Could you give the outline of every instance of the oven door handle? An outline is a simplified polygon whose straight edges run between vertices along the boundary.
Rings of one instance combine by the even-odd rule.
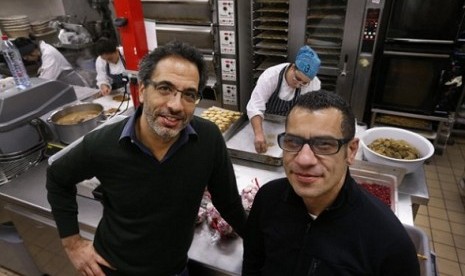
[[[392,42],[399,42],[412,43],[425,44],[423,43],[432,44],[444,44],[448,45],[450,44],[454,44],[454,41],[450,40],[435,40],[421,39],[417,39],[399,38],[387,38],[386,41],[387,43]]]
[[[383,53],[384,55],[399,56],[423,57],[438,58],[450,58],[450,55],[446,54],[442,54],[424,53],[420,52],[420,53],[409,52],[393,51],[384,51]]]
[[[212,26],[207,27],[203,26],[198,26],[182,25],[162,24],[157,24],[156,30],[159,31],[170,31],[177,32],[194,33],[198,32],[196,33],[212,34]]]
[[[340,76],[342,77],[346,77],[348,72],[347,69],[348,57],[347,53],[344,57],[344,61],[342,71],[341,69]]]
[[[444,84],[444,78],[445,70],[441,70],[439,81],[438,85],[439,87]]]
[[[163,3],[164,2],[168,2],[172,4],[181,3],[203,3],[212,2],[209,0],[174,0],[176,1],[168,0],[143,0],[140,2],[159,2]]]

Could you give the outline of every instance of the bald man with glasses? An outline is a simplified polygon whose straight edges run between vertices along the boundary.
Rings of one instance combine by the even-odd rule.
[[[300,96],[286,119],[285,132],[279,135],[277,142],[283,150],[283,162],[286,178],[276,179],[266,184],[258,191],[248,218],[244,239],[243,276],[260,275],[272,276],[292,275],[420,275],[419,266],[415,247],[404,227],[389,207],[358,185],[350,175],[349,166],[353,164],[359,141],[355,136],[355,118],[350,108],[342,98],[333,92],[318,91]]]

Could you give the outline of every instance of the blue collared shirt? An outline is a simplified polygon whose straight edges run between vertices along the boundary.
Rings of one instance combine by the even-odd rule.
[[[129,119],[126,123],[119,139],[120,141],[124,139],[130,139],[130,141],[138,147],[141,151],[157,160],[160,164],[172,156],[173,156],[176,151],[189,141],[189,136],[197,137],[197,134],[193,127],[189,124],[181,131],[180,136],[174,144],[172,145],[163,159],[158,161],[153,155],[151,151],[137,138],[135,129],[137,117],[138,119],[142,113],[142,106],[139,106],[136,111]]]

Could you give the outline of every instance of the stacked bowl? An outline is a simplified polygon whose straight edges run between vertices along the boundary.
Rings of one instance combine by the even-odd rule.
[[[31,32],[32,34],[32,31],[29,19],[27,15],[12,15],[14,16],[2,17],[0,19],[0,26],[2,30],[2,32],[8,36],[10,38],[24,37],[28,37]]]

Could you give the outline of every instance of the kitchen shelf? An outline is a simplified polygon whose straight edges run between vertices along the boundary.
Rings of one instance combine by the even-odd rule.
[[[252,55],[252,62],[255,66],[253,69],[253,76],[254,82],[258,79],[262,72],[269,67],[287,61],[289,53],[288,44],[289,35],[290,1],[286,0],[255,0],[250,2],[251,12],[252,46],[253,50]],[[265,68],[258,66],[266,61],[268,67]],[[269,57],[273,57],[272,61],[276,61],[276,63],[271,63]]]

